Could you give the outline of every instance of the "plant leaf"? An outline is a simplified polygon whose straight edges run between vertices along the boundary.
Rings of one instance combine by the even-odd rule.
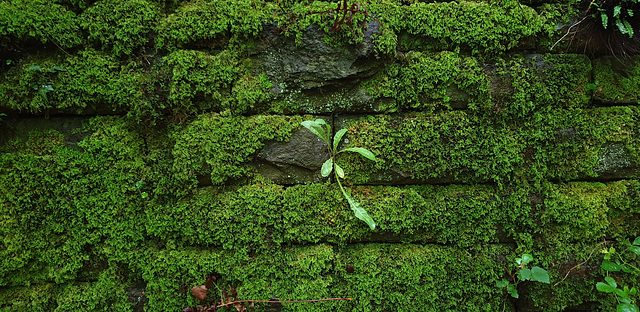
[[[507,287],[507,292],[514,298],[519,298],[519,295],[516,288],[513,284],[509,284]]]
[[[516,258],[516,261],[518,265],[526,265],[532,261],[533,261],[534,258],[533,257],[531,254],[524,254],[523,253],[522,258]]]
[[[321,119],[317,119],[314,121],[304,121],[301,123],[304,127],[308,129],[317,136],[323,140],[328,144],[330,144],[327,134],[326,130],[321,126],[323,125],[327,125],[325,121]]]
[[[633,28],[630,24],[626,19],[624,19],[622,20],[628,32],[629,36],[629,38],[632,38],[634,34],[634,32]]]
[[[337,174],[340,178],[344,178],[345,176],[344,170],[336,163],[335,165],[335,169]]]
[[[337,149],[339,144],[342,139],[342,138],[347,131],[347,129],[341,129],[334,135],[333,144],[333,151],[335,155],[337,153]]]
[[[601,292],[609,293],[613,292],[616,288],[612,286],[602,282],[598,282],[596,285],[596,289]]]
[[[375,161],[375,156],[372,152],[367,149],[359,147],[354,147],[356,148],[347,148],[342,150],[341,152],[344,151],[354,152],[358,153],[368,159]]]
[[[342,191],[350,206],[350,207],[354,212],[356,217],[361,220],[367,223],[369,226],[371,230],[375,230],[376,225],[372,218],[367,212],[366,210],[361,207],[359,203],[354,200],[344,189],[340,184],[340,186]]]
[[[60,71],[64,71],[64,69],[60,66],[53,66],[50,70],[49,68],[49,72],[54,73]]]
[[[605,281],[611,286],[615,288],[617,287],[617,283],[616,283],[615,279],[611,278],[613,277],[608,276],[606,278],[605,276]]]
[[[627,298],[628,296],[628,294],[621,289],[616,288],[614,291],[615,294],[622,298]]]
[[[627,34],[628,32],[625,25],[624,24],[620,18],[616,19],[616,26],[617,26],[619,31],[623,34]]]
[[[531,270],[527,268],[523,268],[518,271],[518,278],[522,281],[530,280],[532,275],[532,274]]]
[[[640,236],[638,237],[634,240],[633,245],[635,245],[640,246]]]
[[[621,10],[621,5],[618,5],[613,8],[613,17],[618,18],[620,16]]]
[[[617,306],[616,312],[639,312],[639,310],[637,306],[633,304],[626,303],[622,303]]]
[[[601,268],[606,271],[612,272],[616,272],[621,270],[622,268],[621,266],[617,264],[607,260],[604,260],[601,265]]]
[[[506,287],[510,284],[509,283],[507,280],[503,278],[502,280],[496,282],[495,287],[501,288]]]
[[[333,160],[332,158],[328,158],[323,164],[321,168],[321,173],[323,177],[327,177],[331,174],[333,167]]]
[[[549,284],[550,283],[549,276],[548,272],[545,270],[537,266],[534,266],[531,270],[532,274],[532,278],[530,278],[534,281],[536,281]]]
[[[607,29],[608,25],[608,16],[603,12],[600,13],[602,24],[604,29]]]
[[[637,246],[633,245],[629,247],[630,250],[637,255],[640,255],[640,246]],[[635,245],[635,242],[634,243]]]

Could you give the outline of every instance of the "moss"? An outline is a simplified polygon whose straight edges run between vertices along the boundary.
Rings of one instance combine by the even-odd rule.
[[[514,1],[506,1],[499,3],[463,2],[443,2],[429,3],[417,2],[407,6],[397,6],[390,4],[371,6],[372,10],[384,24],[398,34],[399,47],[403,50],[437,51],[462,49],[469,50],[471,54],[486,53],[498,53],[514,48],[525,39],[535,36],[545,28],[545,19],[537,14],[533,9],[520,5]]]
[[[23,152],[43,145],[37,140],[30,140],[1,155],[2,177],[0,181],[0,192],[3,198],[0,204],[0,211],[4,222],[3,233],[5,238],[1,250],[3,262],[0,280],[1,285],[22,285],[47,281],[63,282],[76,279],[83,268],[101,253],[105,253],[117,259],[117,254],[139,246],[144,234],[144,224],[136,221],[145,205],[137,182],[147,180],[147,174],[154,176],[144,162],[130,129],[102,119],[104,132],[97,131],[79,144],[85,152],[63,147],[62,139],[58,145],[36,154]],[[136,153],[127,153],[122,149],[126,146],[135,149]],[[95,121],[91,126],[98,127]]]
[[[196,174],[210,175],[210,179],[213,184],[220,184],[230,179],[237,179],[244,178],[249,173],[249,169],[244,163],[250,160],[253,155],[259,151],[267,140],[275,140],[282,141],[288,139],[292,132],[300,128],[300,123],[303,119],[299,116],[292,117],[276,116],[228,117],[223,117],[216,114],[207,114],[200,117],[175,136],[176,143],[173,152],[175,158],[174,167],[175,174],[178,179],[195,183]]]
[[[500,177],[513,176],[513,171],[522,160],[517,142],[502,129],[495,129],[491,127],[484,127],[470,115],[461,111],[432,114],[411,114],[404,116],[371,116],[363,118],[349,127],[349,139],[352,146],[364,147],[370,150],[379,158],[374,165],[363,161],[351,154],[343,158],[348,164],[344,168],[352,168],[354,173],[347,173],[351,183],[365,183],[371,179],[379,183],[391,179],[383,173],[392,170],[400,170],[415,179],[425,180],[438,178],[465,183],[488,179],[498,181]],[[383,172],[374,175],[378,170]]]
[[[364,161],[353,155],[347,155],[343,158],[353,173],[347,173],[353,184],[392,181],[391,172],[400,171],[404,175],[417,180],[428,181],[436,178],[440,181],[453,181],[467,183],[486,181],[500,182],[553,179],[566,180],[596,176],[603,145],[613,142],[623,145],[629,152],[628,164],[637,164],[636,141],[632,134],[637,131],[633,124],[638,112],[634,107],[561,110],[546,108],[520,120],[514,120],[505,125],[489,124],[486,119],[463,111],[445,112],[434,115],[419,113],[396,116],[370,116],[362,118],[349,127],[350,144],[370,149],[379,158],[375,164]]]
[[[151,34],[154,30],[160,16],[160,8],[156,3],[144,0],[126,1],[121,1],[101,1],[85,10],[80,17],[81,22],[80,26],[88,32],[88,39],[95,41],[100,43],[103,49],[112,49],[114,55],[130,54],[147,43]]]
[[[146,97],[141,86],[143,82],[139,68],[134,64],[122,65],[113,56],[89,49],[80,52],[75,55],[64,58],[60,55],[29,57],[3,75],[3,83],[0,89],[0,94],[7,100],[2,105],[8,109],[37,113],[45,111],[56,110],[78,113],[83,112],[111,112],[117,109],[127,108],[132,106],[139,101],[139,105],[150,101],[154,98]]]
[[[116,271],[108,269],[102,272],[98,281],[89,283],[76,283],[65,285],[57,298],[58,305],[54,311],[75,311],[82,309],[93,311],[131,311],[133,304],[128,301],[125,289],[129,283],[124,283],[118,279]]]
[[[591,65],[588,59],[582,55],[547,55],[532,55],[528,57],[514,57],[502,64],[498,65],[498,69],[492,73],[492,102],[489,107],[485,107],[486,111],[492,114],[498,114],[512,118],[521,118],[529,116],[536,111],[546,107],[555,107],[572,108],[587,107],[590,100],[587,89],[590,78]]]
[[[633,58],[625,60],[621,60],[611,57],[597,59],[594,63],[594,74],[595,88],[594,95],[596,99],[605,103],[640,103],[637,91],[640,86],[640,63],[637,58]]]
[[[326,33],[324,41],[332,46],[342,46],[358,44],[363,44],[364,37],[364,33],[361,26],[371,19],[362,14],[353,14],[350,18],[352,23],[346,22],[336,24],[336,20],[341,19],[344,11],[338,11],[335,3],[320,1],[313,1],[308,3],[302,2],[298,2],[278,11],[272,10],[281,14],[275,16],[275,21],[285,36],[295,36],[297,44],[301,44],[304,32],[308,30],[313,25]],[[335,10],[336,13],[331,13],[330,10]],[[365,1],[361,5],[366,6]],[[334,28],[334,25],[341,28]]]
[[[248,0],[236,1],[229,0],[221,1],[194,0],[179,7],[175,12],[160,22],[156,43],[158,47],[171,49],[203,45],[210,48],[215,47],[225,47],[228,42],[239,44],[248,37],[257,35],[262,29],[262,25],[273,13],[267,9],[263,9],[261,6],[270,4]]]
[[[76,15],[61,5],[44,0],[31,1],[19,0],[12,0],[0,2],[0,37],[0,45],[4,48],[16,43],[11,40],[18,40],[22,42],[37,41],[46,44],[51,42],[63,48],[71,48],[81,43],[82,39],[76,19]]]
[[[468,57],[461,57],[457,53],[447,52],[432,54],[416,52],[405,54],[405,60],[409,64],[395,63],[387,66],[386,70],[367,83],[368,91],[374,98],[391,98],[391,102],[379,108],[384,111],[394,111],[401,109],[431,110],[442,107],[450,108],[450,102],[471,102],[470,106],[475,106],[488,100],[488,82],[479,65],[475,59]]]
[[[171,69],[169,99],[175,110],[191,113],[214,109],[219,111],[230,110],[234,113],[243,113],[254,108],[258,104],[269,99],[271,84],[264,74],[257,77],[249,75],[238,58],[237,54],[230,50],[225,50],[215,55],[211,55],[201,52],[195,51],[179,50],[165,57],[166,64]]]
[[[5,73],[0,76],[3,82],[0,86],[0,95],[4,100],[1,107],[17,110],[27,110],[33,112],[38,112],[51,107],[50,100],[51,94],[57,90],[53,86],[61,72],[58,68],[63,69],[62,65],[65,59],[58,55],[35,55],[14,66]]]
[[[509,248],[487,247],[478,252],[432,245],[409,245],[379,244],[359,245],[341,248],[321,244],[313,246],[286,248],[248,258],[239,257],[231,251],[224,252],[214,249],[151,250],[151,260],[145,270],[145,276],[150,282],[147,292],[150,298],[149,308],[155,310],[176,310],[188,304],[195,305],[195,300],[186,292],[191,286],[202,284],[208,272],[215,272],[224,279],[224,285],[230,284],[235,286],[241,299],[268,299],[272,295],[282,299],[311,299],[333,297],[352,297],[353,301],[319,303],[311,304],[286,304],[283,309],[298,311],[325,311],[346,310],[383,311],[391,309],[395,311],[414,311],[416,306],[435,311],[452,311],[463,305],[469,311],[494,311],[502,307],[503,294],[493,285],[499,277],[500,266],[496,259],[502,254],[509,253]],[[348,267],[353,267],[353,272],[346,271]],[[263,309],[263,305],[257,305],[256,309]]]
[[[25,310],[37,312],[53,311],[56,306],[56,298],[60,291],[59,286],[52,283],[27,287],[5,287],[0,289],[0,307],[2,307],[3,311],[10,312],[25,311]]]
[[[165,204],[153,203],[147,211],[147,232],[164,240],[171,240],[186,246],[220,246],[224,249],[247,252],[255,250],[271,250],[281,245],[329,242],[341,245],[351,241],[380,241],[426,243],[438,243],[465,248],[491,243],[515,241],[521,243],[521,234],[535,235],[536,241],[535,250],[551,250],[574,243],[577,237],[591,244],[604,237],[625,237],[631,233],[639,233],[640,226],[632,219],[633,202],[621,202],[633,195],[625,188],[638,184],[634,180],[607,184],[589,183],[573,183],[566,185],[549,185],[541,192],[529,187],[515,190],[502,190],[494,186],[441,186],[379,187],[353,187],[349,190],[376,221],[379,231],[373,234],[355,218],[336,185],[316,184],[286,188],[276,185],[253,184],[237,188],[222,187],[202,189],[175,203]],[[247,222],[253,224],[251,228],[246,227]]]
[[[52,307],[74,309],[81,305],[93,306],[92,310],[128,308],[123,290],[131,283],[120,275],[146,281],[150,310],[171,310],[197,304],[187,291],[191,286],[200,285],[211,271],[220,274],[224,285],[233,284],[245,299],[267,299],[272,294],[282,298],[354,297],[355,301],[289,308],[297,310],[412,310],[416,305],[444,312],[463,305],[466,310],[492,311],[501,306],[504,294],[493,286],[503,273],[501,256],[513,257],[511,248],[484,244],[514,239],[522,249],[534,250],[541,266],[551,269],[553,280],[561,278],[574,261],[584,261],[601,237],[632,237],[640,233],[640,225],[636,222],[638,182],[544,184],[542,188],[450,185],[446,186],[350,187],[353,195],[371,214],[379,225],[379,232],[372,233],[354,217],[335,185],[315,184],[290,187],[259,183],[238,187],[216,187],[189,192],[175,203],[175,194],[161,191],[171,160],[159,150],[173,144],[156,128],[143,128],[122,117],[93,118],[85,129],[92,134],[79,144],[83,152],[64,148],[64,139],[55,133],[47,133],[7,147],[0,156],[0,213],[3,217],[0,279],[4,294],[13,293],[17,285],[39,285],[53,279],[61,284],[52,297],[25,297],[30,289],[9,302],[14,307]],[[178,141],[208,132],[196,127],[243,124],[256,133],[224,131],[254,138],[264,124],[277,125],[273,138],[288,136],[286,117],[227,117],[203,116],[183,131]],[[543,290],[531,289],[535,302],[554,311],[592,297],[594,290],[578,291],[573,284],[554,291],[581,297],[571,300],[564,298],[543,302]],[[447,244],[444,246],[400,244],[346,244],[381,240]],[[85,284],[73,283],[80,276],[91,276],[98,281]],[[285,246],[321,242],[336,243],[290,248]],[[529,246],[521,239],[529,235],[536,240]],[[298,129],[299,120],[291,121],[291,129]]]

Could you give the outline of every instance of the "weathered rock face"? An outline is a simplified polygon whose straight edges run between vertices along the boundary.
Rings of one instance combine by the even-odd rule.
[[[274,91],[279,92],[282,83],[292,90],[306,90],[327,87],[343,87],[344,82],[365,78],[372,75],[381,65],[374,56],[367,53],[366,49],[352,46],[336,47],[325,42],[326,33],[312,24],[303,34],[301,40],[296,43],[294,39],[280,36],[275,38],[264,52],[256,57],[256,71],[265,73],[270,79],[274,85]]]
[[[323,163],[329,158],[329,154],[327,150],[327,144],[305,128],[303,128],[292,135],[291,139],[287,142],[275,142],[267,143],[263,149],[257,156],[253,164],[259,173],[269,180],[275,183],[288,185],[292,184],[318,182],[326,179],[320,176],[320,169]]]
[[[371,76],[383,66],[369,51],[365,43],[357,48],[350,45],[339,47],[334,46],[325,42],[326,33],[313,25],[309,26],[298,43],[292,38],[269,35],[274,32],[273,25],[269,25],[265,31],[268,44],[263,52],[251,58],[255,66],[252,70],[257,73],[265,73],[273,85],[271,92],[282,97],[286,101],[294,102],[299,104],[299,112],[316,113],[325,113],[343,109],[351,111],[364,111],[371,110],[373,104],[372,99],[361,85],[361,82]],[[365,34],[365,39],[370,42],[375,26],[370,25]]]
[[[639,170],[638,166],[639,164],[634,162],[633,158],[627,148],[623,145],[619,143],[610,143],[602,146],[598,161],[598,165],[595,171],[599,179],[603,180],[620,179],[624,179],[628,177],[637,175]]]
[[[300,306],[272,304],[273,310],[354,311],[582,311],[615,307],[615,298],[598,293],[592,285],[602,279],[602,255],[594,251],[640,235],[640,57],[621,59],[586,54],[581,50],[548,49],[566,33],[553,31],[575,8],[567,1],[535,0],[509,1],[311,1],[231,0],[113,1],[63,0],[59,1],[0,1],[0,50],[0,310],[5,311],[201,311],[219,303],[220,289],[236,288],[242,299],[293,298],[308,299],[348,297],[354,300]],[[320,168],[330,156],[326,143],[300,124],[320,117],[333,131],[347,130],[338,148],[364,147],[376,156],[374,161],[354,152],[339,153],[335,159],[345,174],[340,188],[333,175],[323,179]],[[522,252],[535,254],[535,263],[550,271],[551,284],[520,283],[520,298],[512,299],[495,284],[503,278],[514,279]],[[366,210],[377,224],[373,231],[357,217],[358,208]],[[619,272],[622,285],[638,285],[639,276]],[[339,32],[327,31],[340,23]]]

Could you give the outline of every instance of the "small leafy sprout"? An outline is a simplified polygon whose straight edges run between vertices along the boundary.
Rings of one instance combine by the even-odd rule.
[[[373,153],[367,149],[358,147],[350,148],[346,148],[338,151],[337,148],[343,137],[346,133],[348,129],[342,129],[337,132],[331,142],[331,126],[321,119],[317,119],[314,121],[303,121],[302,125],[324,141],[327,145],[330,156],[323,164],[321,168],[321,173],[323,177],[328,177],[334,171],[336,180],[344,196],[347,200],[351,209],[353,210],[357,218],[367,223],[373,231],[376,225],[372,218],[349,193],[342,185],[340,179],[345,177],[344,169],[337,164],[335,159],[338,154],[345,152],[355,152],[370,160],[375,161],[375,157]]]
[[[495,286],[499,288],[506,288],[507,292],[514,298],[520,298],[517,290],[517,286],[520,282],[531,281],[539,282],[548,284],[550,283],[549,276],[547,271],[537,266],[535,266],[530,269],[525,266],[534,260],[533,256],[529,254],[523,254],[521,258],[516,258],[516,262],[518,270],[515,274],[513,273],[505,267],[505,269],[511,278],[513,284],[505,278],[499,281],[497,281]]]
[[[640,312],[640,310],[632,297],[637,294],[637,289],[632,286],[630,290],[628,286],[626,286],[619,288],[615,279],[610,276],[605,276],[605,282],[598,282],[596,285],[596,289],[601,292],[615,294],[618,304],[615,312]],[[627,263],[624,259],[621,253],[617,251],[613,246],[609,248],[606,248],[601,251],[604,255],[604,259],[601,265],[601,268],[608,273],[621,271],[627,273],[636,272],[636,273],[640,272],[637,267]],[[632,244],[628,240],[623,242],[627,247],[635,256],[640,255],[640,237],[637,237]]]
[[[635,296],[637,293],[637,289],[633,286],[630,290],[627,285],[621,289],[616,287],[618,286],[614,278],[609,276],[605,277],[606,283],[600,282],[599,281],[596,285],[597,290],[606,293],[614,293],[619,303],[616,309],[617,312],[639,312],[638,308],[632,301],[631,296]]]

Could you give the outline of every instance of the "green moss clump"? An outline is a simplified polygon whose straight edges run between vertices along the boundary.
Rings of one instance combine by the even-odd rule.
[[[202,115],[183,130],[178,132],[175,136],[176,143],[173,152],[175,158],[174,167],[175,174],[178,179],[195,183],[196,176],[202,174],[209,176],[212,184],[220,184],[230,179],[239,179],[244,177],[251,171],[244,163],[250,160],[252,156],[259,151],[267,140],[275,140],[282,141],[288,139],[293,131],[300,129],[301,116],[290,117],[278,116],[225,117],[215,114]]]
[[[394,181],[394,172],[416,180],[429,181],[471,183],[490,181],[501,183],[521,181],[542,181],[546,179],[570,180],[580,178],[601,176],[606,178],[612,169],[619,169],[629,177],[637,176],[637,166],[640,162],[637,152],[637,140],[632,134],[638,132],[633,121],[638,115],[638,109],[627,107],[562,110],[547,107],[524,118],[512,120],[507,124],[490,124],[487,118],[461,111],[445,112],[434,115],[417,113],[400,116],[369,116],[352,123],[349,129],[351,144],[369,149],[379,158],[376,163],[365,162],[353,155],[345,155],[343,159],[353,171],[348,177],[353,184]],[[601,156],[606,152],[606,145],[613,143],[625,150],[611,162],[610,158]]]
[[[273,97],[270,91],[272,85],[264,73],[258,76],[252,76],[248,71],[249,64],[240,60],[237,53],[231,50],[225,50],[215,55],[210,55],[206,53],[192,50],[178,50],[165,57],[165,70],[169,72],[168,77],[170,87],[168,96],[169,106],[176,112],[188,114],[212,110],[221,111],[228,110],[235,114],[239,114],[258,109],[262,103],[266,102]]]
[[[6,108],[23,111],[39,112],[52,107],[51,100],[51,96],[56,89],[54,86],[60,76],[64,59],[59,55],[51,56],[34,56],[29,58],[13,67],[1,75],[2,83],[0,83],[0,96],[4,99],[0,106]]]
[[[145,93],[142,86],[141,71],[136,64],[121,65],[112,55],[91,50],[85,50],[68,59],[63,67],[65,71],[60,75],[60,79],[54,87],[59,92],[52,92],[58,102],[57,108],[82,108],[86,107],[90,110],[105,111],[111,111],[128,108],[138,104],[134,104],[140,102],[144,103],[152,100]]]
[[[10,69],[1,77],[0,94],[6,100],[1,105],[12,110],[27,111],[34,113],[52,110],[56,110],[76,113],[87,112],[111,112],[115,110],[146,105],[150,107],[154,97],[143,86],[144,76],[136,64],[132,63],[123,66],[111,55],[89,49],[79,52],[75,55],[64,58],[60,55],[30,57]]]
[[[149,42],[149,37],[155,30],[156,25],[160,16],[160,8],[155,2],[143,0],[128,1],[120,0],[118,1],[101,1],[85,10],[80,17],[81,21],[80,25],[88,32],[88,39],[96,41],[100,43],[103,49],[110,48],[115,55],[130,54],[136,49],[143,46]]]
[[[145,205],[140,183],[157,176],[144,162],[144,141],[130,127],[123,124],[123,120],[112,118],[96,118],[91,125],[95,133],[78,144],[84,151],[64,147],[64,140],[54,136],[54,140],[39,139],[35,134],[28,142],[12,144],[9,149],[0,155],[0,213],[3,219],[2,234],[5,238],[0,249],[1,268],[0,275],[0,286],[13,286],[50,281],[61,283],[76,279],[90,265],[100,266],[104,255],[112,260],[120,259],[123,251],[139,247],[144,236],[144,224],[139,220]],[[42,150],[38,153],[30,153],[31,150]]]
[[[0,306],[2,306],[3,312],[34,311],[41,312],[54,311],[57,305],[56,300],[60,291],[58,286],[52,283],[45,284],[22,287],[6,287],[0,288]]]
[[[350,168],[355,172],[347,177],[352,183],[383,182],[392,178],[388,173],[394,170],[403,172],[414,179],[425,180],[437,178],[441,181],[468,183],[488,180],[498,181],[512,177],[519,163],[523,162],[519,142],[504,129],[482,125],[480,121],[462,110],[433,115],[427,114],[410,114],[403,116],[389,116],[385,115],[365,117],[348,127],[350,144],[369,149],[379,158],[375,164],[369,164],[352,155],[345,155],[344,160],[349,163],[345,168]]]
[[[11,38],[24,42],[33,41],[38,41],[44,44],[52,42],[62,48],[71,48],[81,43],[82,39],[75,13],[68,10],[63,6],[46,0],[11,0],[0,2],[0,9],[0,46],[5,47],[12,43]]]
[[[500,65],[496,71],[490,74],[493,76],[492,101],[489,107],[484,108],[488,114],[498,114],[507,118],[526,118],[536,111],[546,107],[581,108],[586,107],[589,103],[590,99],[587,88],[590,81],[591,63],[584,55],[548,55],[534,55],[530,57],[515,57]]]
[[[256,35],[262,30],[262,24],[272,16],[273,11],[261,7],[265,5],[269,6],[272,4],[247,0],[226,0],[222,1],[216,0],[195,0],[184,4],[160,23],[156,43],[158,47],[171,49],[197,46],[214,47],[225,47],[228,42],[241,44],[243,40]]]
[[[390,103],[380,109],[384,110],[393,111],[400,109],[408,109],[431,110],[442,106],[450,108],[450,102],[472,102],[468,105],[472,107],[488,100],[488,82],[486,77],[482,72],[479,65],[475,59],[468,57],[460,57],[457,53],[445,52],[434,54],[416,52],[404,54],[408,63],[395,63],[387,66],[386,70],[367,83],[368,91],[374,98],[392,98]]]
[[[606,57],[594,61],[594,74],[595,88],[594,95],[596,99],[605,103],[640,103],[640,97],[637,91],[640,87],[640,60],[633,58],[625,60],[621,60],[613,57]]]
[[[497,258],[511,252],[510,247],[484,247],[477,251],[435,245],[387,244],[356,245],[342,248],[320,245],[279,249],[249,257],[240,256],[232,251],[202,248],[165,249],[149,250],[150,259],[143,271],[148,283],[149,309],[167,311],[179,309],[188,304],[195,305],[196,301],[188,292],[189,288],[203,283],[208,273],[215,272],[222,276],[222,285],[234,285],[241,299],[267,300],[272,295],[281,299],[355,298],[349,301],[284,305],[287,310],[300,311],[388,311],[414,311],[417,306],[430,311],[453,311],[460,307],[467,311],[496,311],[502,309],[503,293],[493,286],[503,270]],[[210,290],[211,300],[215,301],[216,291]],[[267,304],[255,304],[258,310],[265,308]]]
[[[545,19],[537,14],[533,9],[522,5],[515,1],[506,1],[502,3],[462,2],[437,2],[431,3],[417,2],[407,6],[396,6],[392,4],[376,5],[371,6],[372,10],[384,24],[398,34],[398,43],[402,50],[440,51],[461,49],[468,50],[473,54],[486,53],[499,53],[514,48],[528,38],[532,38],[545,29]]]

